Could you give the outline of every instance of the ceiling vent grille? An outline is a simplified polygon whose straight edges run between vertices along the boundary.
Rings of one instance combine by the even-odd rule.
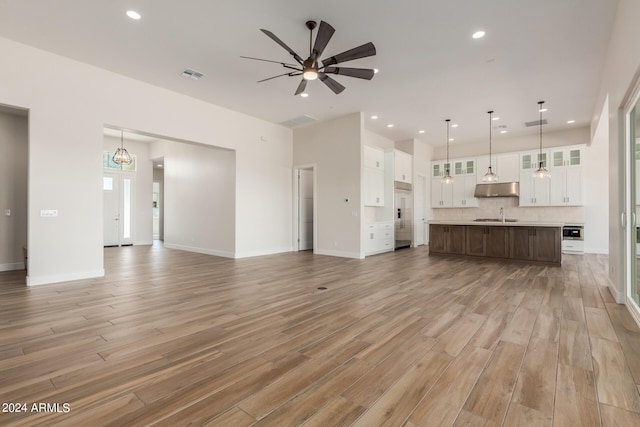
[[[280,124],[286,127],[293,128],[311,123],[316,121],[317,120],[307,115],[304,115],[297,117],[281,122]]]
[[[525,127],[535,127],[540,126],[540,124],[544,125],[548,124],[546,119],[544,119],[543,119],[541,124],[540,121],[541,120],[537,120],[523,123]]]
[[[200,72],[190,69],[185,69],[182,74],[183,77],[189,78],[194,80],[198,80],[203,77],[204,77],[204,74]]]

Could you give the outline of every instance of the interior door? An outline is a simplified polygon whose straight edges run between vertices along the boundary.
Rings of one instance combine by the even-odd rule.
[[[119,199],[119,178],[118,174],[105,172],[103,179],[103,225],[104,246],[116,246],[120,245],[119,236],[119,222],[120,218]]]
[[[299,250],[309,250],[313,249],[313,201],[313,170],[298,170],[299,186],[298,185],[299,194]]]

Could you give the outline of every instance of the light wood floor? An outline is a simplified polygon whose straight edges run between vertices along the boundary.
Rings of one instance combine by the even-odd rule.
[[[425,247],[354,260],[298,253],[233,260],[154,247],[106,248],[106,278],[26,289],[22,272],[0,273],[0,402],[32,402],[70,404],[69,413],[0,413],[0,425],[136,426],[140,425],[303,426],[525,426],[530,425],[581,426],[640,426],[640,331],[624,307],[615,304],[605,286],[606,257],[565,255],[562,267],[430,257]]]

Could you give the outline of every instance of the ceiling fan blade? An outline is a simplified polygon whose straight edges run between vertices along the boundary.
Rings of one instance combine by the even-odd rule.
[[[304,92],[306,88],[307,82],[307,80],[303,79],[302,79],[294,95],[296,95],[296,96]]]
[[[329,24],[324,21],[321,21],[316,37],[312,52],[312,56],[314,60],[320,57],[330,40],[335,31],[335,29]]]
[[[336,94],[338,94],[342,92],[345,88],[345,87],[321,71],[319,74],[319,79],[327,86]]]
[[[281,40],[274,34],[268,30],[262,29],[260,30],[290,53],[299,64],[303,64],[303,59],[294,51]]]
[[[297,66],[297,64],[292,64],[286,63],[279,61],[270,60],[253,57],[244,56],[240,56],[240,58],[254,60],[266,62],[275,63],[280,64],[284,66],[286,65],[291,66]]]
[[[326,67],[322,72],[328,73],[364,79],[371,80],[375,74],[373,69],[352,68],[344,67]]]
[[[283,74],[282,74],[274,76],[264,79],[258,81],[257,83],[265,82],[266,81],[280,77],[285,76],[291,76],[295,74],[293,73],[285,73]]]
[[[374,44],[370,42],[362,45],[339,54],[331,57],[322,61],[322,65],[325,67],[332,65],[366,57],[376,55],[376,50]]]

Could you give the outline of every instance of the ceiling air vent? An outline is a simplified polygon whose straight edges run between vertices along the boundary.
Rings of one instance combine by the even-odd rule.
[[[544,119],[543,119],[541,124],[540,121],[541,120],[537,120],[523,123],[525,127],[535,127],[540,126],[540,124],[544,125],[548,124],[546,119]]]
[[[182,74],[183,77],[189,78],[194,80],[198,80],[204,76],[204,74],[200,72],[190,69],[185,69]]]
[[[309,116],[303,115],[298,117],[297,117],[281,122],[280,124],[286,127],[293,128],[311,123],[316,121],[317,120]]]

